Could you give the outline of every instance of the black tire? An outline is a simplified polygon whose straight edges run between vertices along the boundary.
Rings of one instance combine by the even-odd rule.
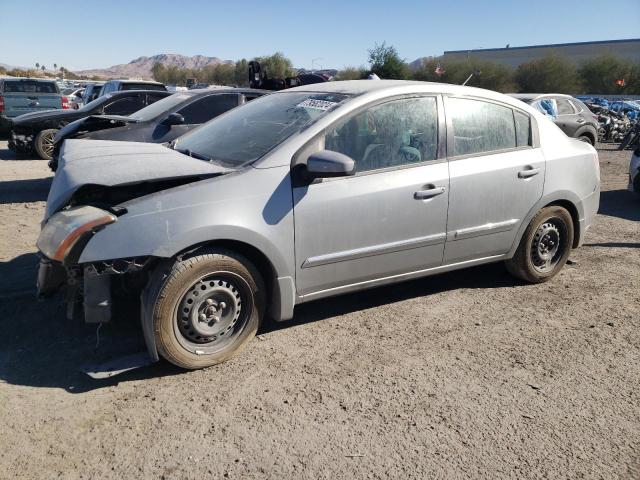
[[[46,160],[51,160],[53,154],[54,144],[53,139],[55,135],[58,131],[57,129],[47,129],[42,131],[37,134],[34,140],[34,148],[37,154],[41,159]]]
[[[571,214],[561,206],[549,206],[540,210],[531,221],[524,233],[519,245],[513,258],[505,262],[507,269],[513,276],[532,283],[541,283],[550,280],[562,269],[570,254],[574,238],[574,229]]]
[[[240,352],[257,332],[265,311],[265,290],[263,281],[257,269],[245,258],[233,252],[221,249],[209,251],[157,269],[148,287],[151,292],[157,292],[152,308],[153,330],[158,354],[175,365],[187,369],[196,369],[210,366],[226,361]]]
[[[578,140],[588,143],[593,146],[594,146],[594,143],[589,135],[580,135],[578,138]]]
[[[624,150],[628,147],[627,146],[631,144],[633,139],[635,135],[633,131],[629,131],[622,140],[618,148],[618,150]]]

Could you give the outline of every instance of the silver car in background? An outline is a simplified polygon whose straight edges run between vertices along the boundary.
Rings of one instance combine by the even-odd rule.
[[[172,146],[121,142],[69,140],[63,145],[38,244],[42,257],[38,281],[39,293],[46,296],[65,284],[71,298],[81,299],[87,322],[108,322],[123,297],[139,298],[141,322],[150,357],[162,357],[184,368],[199,368],[222,362],[238,352],[255,334],[265,314],[278,321],[292,319],[297,304],[344,293],[491,262],[505,261],[510,273],[528,282],[546,282],[561,270],[572,249],[580,246],[598,208],[600,180],[597,152],[591,145],[567,137],[552,121],[524,103],[496,92],[454,85],[399,81],[344,81],[304,86],[262,97],[217,118],[178,139]]]

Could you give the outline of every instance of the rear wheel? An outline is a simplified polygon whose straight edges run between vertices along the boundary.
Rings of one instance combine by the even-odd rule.
[[[36,152],[41,159],[47,160],[51,160],[53,154],[54,146],[54,138],[58,130],[56,129],[48,129],[40,132],[36,135],[34,142],[34,147]]]
[[[227,360],[237,354],[255,334],[261,322],[265,304],[263,282],[257,269],[243,257],[225,250],[219,250],[175,262],[170,269],[158,271],[152,284],[157,281],[161,282],[153,311],[153,331],[159,354],[171,363],[187,369],[197,369],[217,364]]]
[[[578,140],[591,144],[593,147],[594,143],[589,135],[580,135],[578,138]]]
[[[562,269],[568,258],[573,244],[574,230],[571,216],[567,210],[559,206],[552,206],[544,208],[534,217],[525,231],[514,257],[506,262],[507,269],[514,276],[532,283],[539,283],[544,282],[552,278]]]

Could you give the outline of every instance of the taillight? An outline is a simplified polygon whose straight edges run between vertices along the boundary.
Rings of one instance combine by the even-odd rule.
[[[63,96],[62,99],[62,109],[69,109],[69,106],[67,97]]]
[[[0,97],[0,112],[1,114],[4,110],[4,99],[1,95]]]

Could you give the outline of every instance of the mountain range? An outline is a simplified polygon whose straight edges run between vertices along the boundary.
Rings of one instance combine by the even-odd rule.
[[[178,54],[160,54],[149,57],[143,56],[135,59],[128,63],[116,65],[102,69],[94,69],[74,71],[78,75],[93,76],[95,75],[107,78],[135,78],[152,79],[151,69],[155,63],[160,63],[166,66],[175,66],[180,68],[197,69],[212,65],[217,65],[223,63],[233,63],[229,60],[223,60],[217,57],[209,57],[201,55],[190,56],[186,56]]]

